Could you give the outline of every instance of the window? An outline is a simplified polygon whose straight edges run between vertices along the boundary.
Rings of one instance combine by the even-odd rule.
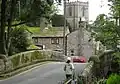
[[[59,38],[51,38],[51,44],[59,44]]]
[[[72,16],[72,7],[69,7],[69,16]]]

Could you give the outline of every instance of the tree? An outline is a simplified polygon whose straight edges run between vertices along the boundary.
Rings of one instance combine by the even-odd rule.
[[[54,14],[52,17],[52,26],[59,27],[64,26],[64,16],[62,15]]]
[[[111,63],[111,65],[110,65],[113,71],[112,72],[118,73],[118,72],[120,68],[118,67],[120,63],[120,57],[119,48],[117,48],[117,45],[119,45],[120,39],[120,1],[118,0],[108,0],[113,3],[110,4],[111,8],[110,17],[108,17],[108,16],[104,14],[100,14],[96,19],[92,25],[90,25],[91,30],[95,31],[93,32],[92,33],[93,37],[97,40],[95,41],[99,41],[105,46],[106,46],[107,49],[111,49],[112,50],[116,52],[114,54],[110,53],[110,57],[112,58]],[[119,20],[119,26],[118,23],[118,18]]]
[[[105,16],[107,15],[102,14],[98,16],[95,22],[91,25],[91,29],[95,30],[93,31],[97,33],[94,34],[94,36],[96,39],[96,41],[100,41],[103,45],[107,47],[107,49],[115,49],[117,46],[119,37],[118,36],[116,26],[114,22],[109,19],[109,17]]]
[[[44,17],[48,19],[49,20],[51,15],[54,11],[52,9],[53,4],[54,0],[1,0],[1,20],[0,35],[0,54],[5,54],[9,51],[10,39],[10,37],[11,27],[20,25],[36,20],[37,18]],[[5,33],[6,27],[8,27],[7,30],[8,30],[7,33],[7,39],[5,39]],[[18,23],[12,23],[16,21]],[[18,5],[19,3],[19,7]],[[7,48],[7,52],[6,51]]]
[[[32,38],[30,36],[30,32],[27,31],[25,26],[23,24],[22,26],[18,26],[18,27],[12,29],[10,36],[11,36],[11,40],[10,49],[8,53],[9,55],[10,56],[14,54],[22,52],[27,51],[27,47],[28,47],[32,44],[31,40],[33,40],[29,38]]]
[[[6,22],[5,24],[6,20],[6,12],[7,0],[2,0],[1,7],[1,20],[0,33],[0,54],[6,54],[6,50],[5,41],[5,28],[6,24],[5,26]]]

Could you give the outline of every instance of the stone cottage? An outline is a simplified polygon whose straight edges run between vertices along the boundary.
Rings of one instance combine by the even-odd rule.
[[[41,47],[41,49],[49,50],[62,51],[63,49],[63,38],[64,40],[63,33],[63,28],[61,27],[57,27],[56,31],[55,32],[57,33],[52,33],[54,34],[50,33],[52,31],[49,31],[49,33],[51,34],[41,35],[33,35],[32,38],[34,42],[34,44],[40,47]],[[69,31],[67,28],[66,35],[70,32]],[[44,31],[42,32],[47,32],[47,31],[48,30]],[[67,37],[66,38],[67,40]]]

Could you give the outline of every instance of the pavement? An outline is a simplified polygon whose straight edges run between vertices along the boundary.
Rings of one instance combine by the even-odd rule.
[[[0,80],[0,84],[58,84],[58,82],[64,80],[65,78],[65,74],[63,70],[64,64],[64,62],[52,62],[50,63],[41,65],[38,67],[30,70],[25,73],[14,76],[10,78],[4,80]],[[86,64],[87,63],[75,63],[74,66],[75,64],[75,69],[77,74],[80,74],[81,70],[82,72],[84,68]]]

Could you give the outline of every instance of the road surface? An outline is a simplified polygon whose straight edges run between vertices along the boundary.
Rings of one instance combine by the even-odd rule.
[[[58,84],[58,82],[65,79],[65,77],[63,69],[64,63],[62,62],[53,62],[51,63],[45,64],[40,66],[25,73],[9,78],[5,80],[0,80],[0,84]],[[84,64],[77,63],[79,64],[75,64],[74,63],[75,67],[77,73],[82,70],[84,69],[82,68],[84,68],[86,64],[82,63]]]

